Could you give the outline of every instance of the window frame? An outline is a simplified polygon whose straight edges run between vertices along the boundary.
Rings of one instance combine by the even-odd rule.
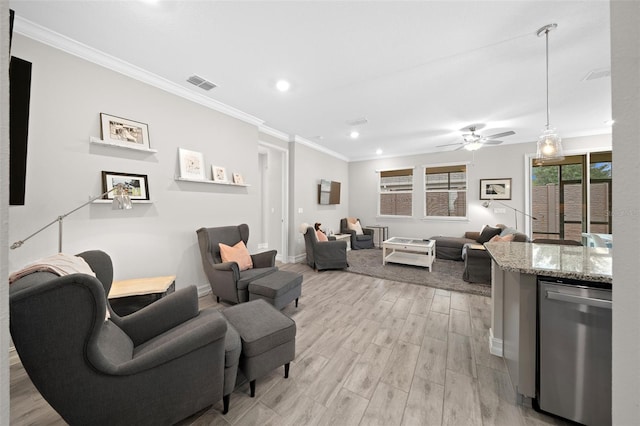
[[[376,171],[378,175],[377,184],[377,217],[382,218],[413,218],[413,212],[415,200],[415,176],[416,166],[408,166],[406,167],[399,167],[377,170]],[[411,215],[399,215],[381,214],[382,194],[389,194],[389,192],[382,192],[382,174],[385,172],[401,171],[404,170],[411,170],[411,190],[395,191],[391,193],[400,194],[407,193],[411,195]]]
[[[445,221],[469,221],[469,169],[470,161],[465,161],[461,162],[438,163],[422,165],[422,193],[423,207],[422,211],[424,220]],[[427,169],[451,167],[461,167],[462,165],[465,169],[465,180],[464,184],[465,200],[465,216],[439,216],[427,215],[427,192],[440,192],[457,193],[462,191],[459,189],[433,190],[427,190]]]

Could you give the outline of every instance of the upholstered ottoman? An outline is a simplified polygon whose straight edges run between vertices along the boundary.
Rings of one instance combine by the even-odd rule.
[[[263,299],[275,307],[280,310],[291,302],[295,300],[295,306],[298,307],[298,299],[301,294],[301,287],[303,276],[300,274],[288,271],[281,271],[279,270],[263,277],[250,282],[248,287],[249,295],[249,300]]]
[[[259,299],[236,305],[223,310],[223,314],[240,335],[242,350],[240,357],[239,368],[242,373],[250,383],[251,398],[255,396],[256,379],[262,377],[279,366],[284,365],[284,377],[288,379],[289,364],[295,357],[295,345],[296,325],[294,321],[269,304],[264,300]]]
[[[223,396],[223,414],[227,413],[229,408],[230,396],[235,388],[237,373],[242,346],[239,334],[231,324],[227,320],[227,330],[225,336],[225,356],[224,373]]]

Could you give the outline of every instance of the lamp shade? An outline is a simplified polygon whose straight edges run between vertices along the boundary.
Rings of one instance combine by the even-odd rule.
[[[556,161],[560,161],[564,159],[563,151],[561,142],[561,138],[557,133],[554,128],[547,127],[538,139],[537,144],[537,148],[536,159],[540,161],[551,160]]]

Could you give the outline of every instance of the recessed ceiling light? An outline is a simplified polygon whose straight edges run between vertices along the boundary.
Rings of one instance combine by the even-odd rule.
[[[609,120],[607,120],[603,123],[608,126],[612,126],[615,122],[615,120],[611,119]]]
[[[383,149],[378,148],[376,151],[376,155],[381,155],[383,151],[381,150]]]
[[[284,92],[288,91],[290,88],[290,84],[288,81],[284,80],[280,80],[276,83],[276,87],[279,91]]]
[[[352,139],[356,139],[360,136],[359,132],[354,130],[355,131],[351,131],[350,136]]]

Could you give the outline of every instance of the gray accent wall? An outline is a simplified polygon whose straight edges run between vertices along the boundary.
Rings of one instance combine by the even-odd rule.
[[[290,181],[290,192],[293,196],[290,200],[289,254],[290,260],[301,261],[306,252],[303,235],[299,230],[301,224],[306,223],[312,225],[316,222],[320,222],[325,230],[333,229],[334,233],[339,233],[340,219],[348,216],[350,209],[350,201],[349,194],[352,186],[349,182],[349,171],[350,163],[327,154],[321,153],[305,144],[293,141],[290,148],[290,162],[291,166]],[[324,179],[341,182],[341,197],[340,204],[334,205],[318,205],[318,187],[321,179]]]
[[[101,170],[148,175],[151,204],[136,204],[130,211],[115,211],[107,204],[92,204],[72,214],[64,220],[63,252],[75,253],[90,249],[103,249],[113,257],[115,279],[177,274],[177,288],[193,284],[208,285],[202,269],[195,229],[247,222],[250,228],[249,250],[256,251],[261,236],[258,183],[258,131],[257,127],[19,35],[13,40],[13,54],[33,62],[33,71],[25,205],[9,207],[9,241],[22,239],[42,226],[101,192]],[[149,124],[151,147],[159,152],[152,154],[88,143],[90,137],[101,137],[99,116],[102,112]],[[228,176],[235,172],[241,173],[249,188],[177,181],[179,147],[204,153],[206,177],[211,178],[211,165],[226,167]],[[17,270],[29,262],[55,253],[57,249],[57,230],[55,225],[9,253],[9,271]]]

